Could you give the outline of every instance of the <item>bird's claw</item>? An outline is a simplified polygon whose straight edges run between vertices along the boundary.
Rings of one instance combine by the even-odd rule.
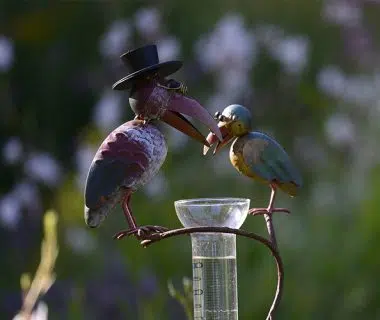
[[[262,215],[266,214],[271,216],[273,213],[280,212],[288,214],[290,214],[290,210],[285,208],[254,208],[249,210],[248,214],[253,216]]]
[[[134,229],[124,230],[123,230],[119,232],[113,236],[114,239],[119,240],[127,236],[134,235],[139,240],[147,240],[151,239],[155,237],[159,234],[163,232],[168,231],[169,229],[165,227],[152,225],[144,225],[146,226],[141,226]]]

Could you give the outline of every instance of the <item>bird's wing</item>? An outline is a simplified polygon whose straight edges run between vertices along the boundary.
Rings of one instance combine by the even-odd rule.
[[[115,131],[104,140],[104,141],[98,150],[91,165],[87,178],[85,192],[86,207],[93,208],[98,206],[121,187],[129,187],[141,177],[149,163],[148,159],[142,145],[133,139],[125,132]]]
[[[269,182],[275,181],[281,184],[292,183],[300,187],[302,183],[301,177],[297,169],[295,168],[286,152],[279,143],[269,136],[260,132],[251,132],[248,137],[248,138],[243,147],[243,158],[245,163],[254,174]]]
[[[103,159],[95,161],[91,166],[87,178],[85,192],[85,205],[90,208],[95,208],[100,205],[103,201],[107,201],[110,196],[112,195],[121,187],[130,185],[134,179],[138,179],[142,175],[142,171],[136,163],[128,163],[124,161]]]

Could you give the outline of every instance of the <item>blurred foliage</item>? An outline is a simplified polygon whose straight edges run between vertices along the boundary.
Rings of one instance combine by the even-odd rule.
[[[193,318],[193,290],[192,281],[190,278],[184,277],[182,280],[183,289],[183,293],[182,293],[175,288],[172,282],[173,281],[168,281],[168,288],[170,296],[177,300],[182,306],[184,309],[188,320],[194,319]]]
[[[232,103],[242,103],[253,111],[255,128],[271,133],[285,147],[303,173],[305,184],[298,197],[291,199],[282,193],[277,200],[279,205],[289,207],[293,213],[290,217],[276,216],[275,223],[286,272],[284,294],[278,313],[278,319],[380,319],[380,298],[377,245],[380,239],[380,216],[377,212],[380,202],[380,152],[378,146],[380,112],[379,23],[380,6],[376,0],[351,1],[339,0],[309,1],[293,0],[229,1],[114,1],[4,1],[0,3],[0,156],[0,251],[1,257],[0,315],[8,320],[21,308],[20,275],[38,265],[42,234],[41,221],[46,208],[55,207],[59,213],[60,256],[56,266],[57,279],[44,298],[49,310],[49,319],[185,319],[183,308],[168,292],[167,280],[191,276],[191,250],[189,237],[164,242],[143,250],[134,239],[113,242],[112,235],[125,223],[120,208],[116,208],[99,229],[86,229],[83,219],[83,187],[86,171],[99,144],[113,128],[132,117],[127,92],[111,92],[111,84],[129,72],[119,59],[121,53],[146,43],[158,43],[161,57],[182,59],[185,65],[174,77],[188,83],[190,96],[195,97],[213,113]],[[214,157],[201,157],[201,146],[164,125],[160,125],[168,139],[169,154],[158,178],[132,197],[132,206],[139,224],[156,224],[171,227],[179,227],[172,201],[182,198],[217,196],[251,197],[253,207],[267,204],[269,189],[238,174],[229,163],[227,150]],[[239,315],[241,319],[259,319],[265,317],[275,289],[275,271],[272,259],[265,249],[238,239],[238,258]],[[244,229],[265,234],[265,226],[261,219],[251,218],[243,225]]]
[[[44,238],[41,245],[41,258],[40,263],[32,281],[28,273],[22,274],[20,279],[21,289],[23,296],[23,305],[21,310],[14,319],[21,320],[25,319],[26,320],[32,318],[33,310],[38,304],[39,300],[50,288],[54,284],[55,278],[53,271],[56,260],[58,256],[57,233],[57,213],[51,210],[44,214]],[[38,318],[42,320],[44,317],[40,315]]]

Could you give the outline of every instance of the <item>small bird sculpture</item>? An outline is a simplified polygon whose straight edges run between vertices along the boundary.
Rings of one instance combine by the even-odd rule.
[[[274,212],[285,212],[289,213],[289,210],[284,208],[275,208],[274,203],[277,189],[280,189],[291,196],[295,196],[302,184],[302,180],[298,171],[293,165],[288,155],[278,142],[266,134],[261,132],[251,131],[252,127],[251,122],[251,114],[249,110],[242,105],[234,104],[225,108],[222,113],[216,111],[215,118],[219,120],[218,125],[223,137],[222,141],[218,142],[216,137],[211,131],[207,138],[210,145],[217,143],[214,150],[214,154],[231,141],[234,140],[231,146],[229,155],[231,163],[240,173],[270,186],[271,190],[271,196],[267,208],[260,208],[252,209],[248,212],[253,215],[263,214],[269,216]],[[204,155],[208,152],[209,147],[204,145]]]
[[[221,140],[222,136],[215,120],[197,101],[184,95],[185,86],[176,80],[164,78],[179,69],[183,63],[177,61],[159,62],[156,45],[149,45],[126,53],[120,57],[134,72],[115,83],[112,89],[119,90],[130,89],[130,105],[136,116],[134,120],[126,122],[110,133],[100,146],[96,153],[89,169],[85,189],[85,222],[90,227],[98,227],[117,203],[121,203],[129,228],[118,232],[114,237],[118,239],[128,235],[134,235],[139,239],[148,239],[151,234],[167,230],[163,227],[150,225],[138,227],[130,206],[130,200],[133,193],[152,179],[160,169],[167,155],[167,146],[163,135],[155,124],[156,120],[161,120],[204,144],[208,145],[206,138],[182,115],[187,115],[198,120],[204,124]]]

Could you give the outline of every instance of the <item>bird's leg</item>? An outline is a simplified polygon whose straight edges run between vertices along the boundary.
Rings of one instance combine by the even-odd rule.
[[[136,229],[137,227],[135,220],[131,212],[129,205],[131,195],[130,191],[129,193],[128,191],[123,200],[122,205],[123,212],[130,228],[132,230]]]
[[[269,203],[267,208],[254,208],[249,210],[248,214],[253,215],[261,215],[270,214],[270,215],[275,212],[281,212],[285,213],[290,214],[290,210],[285,208],[275,208],[274,205],[276,194],[277,189],[275,185],[272,184],[270,185],[271,189],[271,195]]]
[[[133,216],[129,205],[131,194],[131,192],[127,192],[122,202],[122,207],[124,214],[129,226],[129,230],[123,230],[114,235],[114,239],[121,239],[126,236],[133,235],[139,240],[143,240],[148,239],[154,234],[162,232],[169,230],[164,227],[151,225],[141,226],[137,226],[137,225]]]
[[[277,189],[275,185],[271,183],[271,195],[269,203],[267,208],[251,209],[249,210],[249,214],[254,215],[264,215],[264,216],[266,223],[269,236],[272,243],[275,248],[277,249],[277,241],[276,239],[274,227],[272,221],[272,214],[275,212],[280,212],[289,213],[291,212],[287,209],[283,208],[274,208],[274,203]]]

